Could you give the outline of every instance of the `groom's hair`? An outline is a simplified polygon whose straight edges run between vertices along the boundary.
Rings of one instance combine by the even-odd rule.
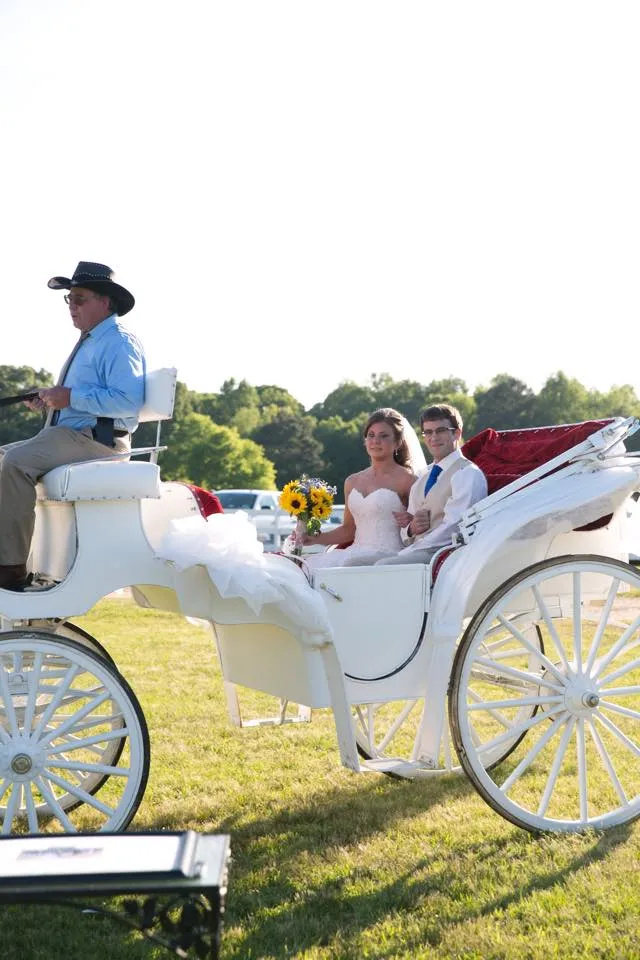
[[[394,460],[402,466],[410,466],[410,451],[404,435],[404,418],[398,411],[392,408],[381,408],[373,412],[365,424],[362,436],[366,437],[372,425],[376,423],[384,422],[388,424],[394,435],[394,439],[397,445],[394,454]]]
[[[425,421],[432,421],[444,419],[448,420],[451,426],[462,431],[463,425],[463,420],[459,411],[454,406],[444,403],[443,404],[433,405],[427,408],[421,413],[421,427]]]

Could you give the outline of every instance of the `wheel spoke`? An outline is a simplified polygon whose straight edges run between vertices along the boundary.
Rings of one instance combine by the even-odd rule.
[[[611,586],[607,598],[590,647],[585,668],[585,674],[589,675],[593,666],[603,636],[609,620],[614,601],[615,601],[621,582],[618,578],[613,578]]]
[[[599,722],[603,724],[628,750],[640,758],[640,747],[632,741],[607,717],[603,714],[599,712],[595,716]]]
[[[49,770],[47,770],[47,777],[49,781],[61,787],[74,796],[108,816],[114,812],[113,808],[101,802],[94,796],[88,793],[80,787],[61,777]]]
[[[613,766],[612,762],[593,721],[589,719],[589,730],[603,764],[607,771],[611,781],[621,802],[627,807],[629,802]]]
[[[35,804],[33,798],[30,785],[25,783],[23,786],[23,793],[27,815],[27,820],[30,833],[34,834],[38,832],[38,821]]]
[[[112,776],[129,777],[131,771],[127,768],[103,764],[89,763],[79,762],[81,761],[55,760],[53,763],[56,769],[62,768],[80,772],[96,772]]]
[[[525,721],[513,727],[507,732],[483,743],[478,749],[478,753],[484,753],[503,743],[505,743],[511,739],[516,735],[523,733],[546,721],[553,715],[563,708],[559,705],[557,708],[546,713],[541,714],[537,713],[532,717]]]
[[[640,658],[636,658],[636,659],[622,666],[612,673],[605,676],[600,679],[600,686],[604,687],[608,684],[634,669],[640,667]],[[636,687],[636,692],[640,692],[640,687]]]
[[[535,646],[516,628],[510,624],[511,623],[501,616],[499,618],[503,624],[523,646],[528,651],[536,657],[544,667],[556,677],[560,684],[564,685],[566,680],[564,674],[543,654],[539,648]]]
[[[528,685],[536,687],[540,686],[544,686],[557,691],[562,692],[565,683],[561,686],[542,676],[523,670],[514,668],[502,663],[499,668],[501,673],[509,677],[522,681]],[[474,666],[478,663],[483,666],[489,668],[493,665],[484,657],[477,657],[474,662]],[[499,678],[496,678],[496,682],[500,682]]]
[[[575,723],[575,717],[569,717],[566,723],[566,727],[563,733],[559,744],[545,784],[545,788],[537,811],[539,816],[545,816],[558,776],[573,730]]]
[[[608,709],[613,712],[636,720],[640,720],[640,712],[611,703],[606,700],[600,700],[599,707],[604,709]]]
[[[56,737],[68,731],[78,720],[91,712],[98,706],[99,706],[108,699],[110,695],[108,691],[104,690],[101,695],[92,700],[83,707],[74,715],[69,718],[58,727],[52,730],[47,731],[47,733],[40,738],[40,742],[44,744]]]
[[[40,676],[43,659],[43,654],[39,651],[34,658],[32,672],[28,689],[28,693],[23,724],[23,729],[24,733],[28,733],[32,727],[37,700],[40,682]]]
[[[580,573],[576,571],[573,575],[573,647],[575,667],[578,675],[582,674],[582,623],[581,616],[582,610]]]
[[[576,749],[578,772],[579,800],[580,806],[580,817],[581,823],[588,823],[587,785],[587,762],[585,745],[584,726],[584,719],[578,716],[576,726]]]
[[[13,784],[11,793],[4,813],[2,829],[2,835],[8,836],[11,831],[12,824],[19,808],[22,790],[22,783],[18,782]]]
[[[468,704],[468,710],[486,710],[489,715],[498,723],[506,729],[511,729],[513,724],[497,709],[492,709],[498,701],[493,704],[483,700],[480,695],[471,688],[468,689],[469,698],[475,702]],[[515,701],[502,701],[505,704],[510,705]]]
[[[13,696],[9,689],[7,672],[3,669],[0,669],[0,694],[5,706],[5,715],[7,719],[9,728],[9,733],[11,737],[17,737],[19,734],[19,727],[13,703]]]
[[[59,705],[78,672],[78,666],[70,663],[62,681],[58,686],[54,695],[46,708],[40,717],[38,723],[31,734],[31,739],[37,739],[53,714]]]
[[[75,827],[66,814],[58,802],[49,784],[45,781],[43,777],[36,777],[34,781],[42,795],[45,799],[51,811],[52,815],[56,817],[64,828],[66,832],[73,833],[77,832]]]
[[[628,645],[629,640],[640,626],[640,615],[628,627],[598,665],[598,668],[592,678],[597,679],[623,648]],[[640,640],[636,640],[633,644],[628,646],[630,650],[632,645],[635,647]]]
[[[57,747],[52,745],[47,750],[48,755],[54,755],[58,753],[64,753],[87,747],[93,744],[106,742],[127,737],[129,733],[126,726],[94,735],[75,742],[65,742],[61,745]]]
[[[499,722],[503,722],[505,726],[510,726],[509,722],[501,720],[501,716],[496,710],[502,708],[515,707],[529,705],[539,705],[555,703],[559,703],[563,698],[559,695],[550,695],[548,696],[534,696],[502,700],[498,701],[482,701],[479,697],[477,703],[469,704],[467,708],[471,711],[487,709]],[[494,716],[494,709],[496,712]]]
[[[500,785],[502,790],[506,795],[511,788],[525,771],[528,769],[533,761],[555,734],[559,728],[567,719],[567,714],[563,713],[545,732],[529,751],[512,772],[508,778]]]
[[[387,732],[378,745],[378,751],[383,752],[400,728],[417,703],[417,700],[413,700],[408,702],[396,719],[390,726]]]
[[[564,649],[559,637],[554,623],[549,613],[547,606],[537,585],[533,585],[532,591],[536,600],[538,607],[548,631],[550,637],[565,670],[570,675],[572,675]]]

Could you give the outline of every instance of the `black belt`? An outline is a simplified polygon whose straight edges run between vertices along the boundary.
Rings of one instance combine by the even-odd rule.
[[[129,432],[125,430],[113,429],[113,418],[98,417],[96,424],[92,429],[92,433],[94,440],[106,446],[114,448],[114,437],[129,437]]]

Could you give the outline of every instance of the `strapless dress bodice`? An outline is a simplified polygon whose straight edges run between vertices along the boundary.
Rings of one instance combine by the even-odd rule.
[[[402,546],[399,529],[392,512],[404,509],[398,493],[388,488],[379,488],[365,496],[355,489],[349,493],[348,504],[356,524],[356,531],[353,549],[385,553],[396,553]]]

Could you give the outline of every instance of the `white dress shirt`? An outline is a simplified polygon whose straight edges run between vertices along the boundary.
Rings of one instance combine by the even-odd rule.
[[[484,474],[475,464],[471,463],[468,467],[456,471],[451,478],[452,495],[446,503],[442,522],[404,548],[403,552],[436,548],[449,545],[452,540],[452,536],[460,522],[464,513],[470,506],[487,496],[487,482]],[[460,450],[456,449],[437,464],[442,468],[443,473],[463,456]],[[431,468],[416,480],[416,485],[421,484],[423,490]],[[404,539],[408,528],[404,528],[402,532]]]

